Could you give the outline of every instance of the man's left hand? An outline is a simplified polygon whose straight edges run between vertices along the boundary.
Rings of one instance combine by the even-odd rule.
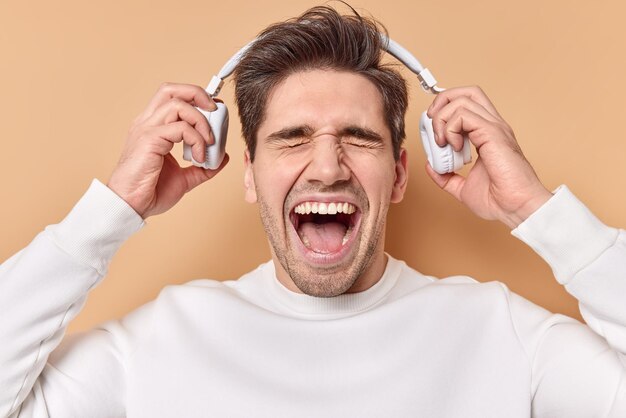
[[[479,156],[466,177],[453,173],[441,175],[433,171],[428,163],[426,170],[435,183],[467,206],[477,215],[485,219],[501,221],[511,228],[515,228],[550,198],[552,195],[542,184],[531,166],[524,156],[510,127],[502,118],[483,91],[478,87],[461,87],[447,90],[438,94],[426,113],[433,119],[433,127],[437,144],[444,147],[448,142],[457,151],[461,150],[465,135],[476,148]]]

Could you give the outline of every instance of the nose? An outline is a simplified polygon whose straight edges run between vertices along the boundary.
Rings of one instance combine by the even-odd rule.
[[[350,180],[351,172],[348,166],[346,165],[344,152],[338,138],[333,136],[329,136],[324,138],[316,138],[314,146],[311,151],[311,158],[305,173],[308,181],[319,182],[326,186],[330,186],[338,182]]]

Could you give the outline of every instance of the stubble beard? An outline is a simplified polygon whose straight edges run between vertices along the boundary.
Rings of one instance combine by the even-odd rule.
[[[297,287],[305,294],[317,297],[333,297],[346,293],[368,269],[373,261],[372,257],[375,252],[384,229],[385,215],[381,221],[369,226],[360,225],[358,241],[352,245],[360,246],[363,241],[366,245],[363,254],[358,249],[350,255],[350,259],[345,261],[342,266],[333,266],[326,268],[312,268],[304,262],[296,259],[295,255],[296,249],[291,248],[286,229],[292,227],[288,214],[283,217],[284,220],[277,219],[272,213],[269,206],[259,194],[258,201],[261,220],[273,251],[283,268]],[[364,228],[369,228],[372,232],[370,237],[365,233]],[[285,224],[281,233],[280,223]]]

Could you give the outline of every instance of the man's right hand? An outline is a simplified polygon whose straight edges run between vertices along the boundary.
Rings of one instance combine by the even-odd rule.
[[[228,154],[217,170],[208,170],[193,166],[181,168],[170,152],[176,143],[183,142],[191,145],[193,158],[200,163],[205,161],[205,146],[214,142],[207,120],[194,106],[210,111],[216,110],[217,106],[203,88],[194,85],[165,83],[161,86],[148,106],[134,121],[130,129],[121,157],[108,182],[107,186],[123,199],[143,218],[165,212],[177,203],[184,194],[217,174],[228,163]]]

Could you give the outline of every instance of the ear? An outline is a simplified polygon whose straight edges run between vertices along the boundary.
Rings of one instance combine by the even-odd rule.
[[[244,174],[245,200],[249,203],[256,203],[257,199],[256,188],[254,179],[253,164],[251,161],[249,151],[246,147],[244,154]]]
[[[402,201],[407,186],[408,180],[408,176],[407,153],[406,149],[401,148],[399,157],[395,164],[395,181],[393,187],[390,201],[393,203],[398,203]]]

